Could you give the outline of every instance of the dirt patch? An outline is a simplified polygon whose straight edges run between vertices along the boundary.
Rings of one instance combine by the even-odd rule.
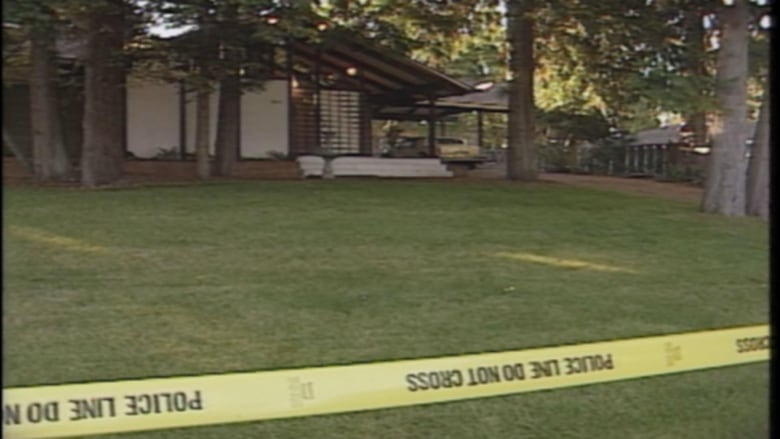
[[[123,174],[119,182],[111,185],[111,187],[141,186],[148,185],[192,184],[201,182],[196,178],[196,165],[194,161],[142,160],[128,160],[122,164]],[[234,176],[229,178],[221,177],[212,177],[209,181],[213,182],[235,180],[290,180],[299,179],[299,170],[295,162],[281,161],[246,160],[237,162],[235,168]],[[3,186],[69,187],[80,187],[79,182],[75,180],[70,182],[36,182],[30,174],[22,168],[14,158],[3,158]]]
[[[628,193],[641,194],[682,201],[697,202],[701,200],[703,192],[701,188],[692,185],[681,183],[661,182],[645,178],[629,178],[619,177],[548,173],[540,176],[540,180],[570,185],[598,189],[611,190]]]
[[[702,196],[702,189],[688,184],[660,182],[645,178],[630,178],[554,173],[544,173],[540,175],[539,183],[560,184],[638,194],[698,203]],[[124,178],[117,184],[112,186],[135,186],[169,184],[190,184],[199,182],[195,176],[195,163],[191,161],[168,161],[138,160],[125,162],[123,166]],[[236,167],[236,176],[229,179],[215,178],[210,181],[243,180],[300,180],[298,167],[294,161],[239,161]],[[78,182],[50,183],[36,183],[14,158],[3,158],[3,186],[36,186],[79,187]],[[505,179],[504,167],[495,165],[471,170],[459,168],[452,180],[437,178],[432,181],[448,181],[467,182],[480,181],[511,184]]]
[[[636,194],[641,194],[668,199],[698,203],[702,196],[703,190],[699,187],[684,183],[662,182],[656,181],[649,178],[633,178],[587,175],[563,173],[542,173],[539,177],[540,182],[562,184],[574,186]],[[505,171],[503,167],[494,166],[470,171],[464,179],[468,180],[505,181]]]

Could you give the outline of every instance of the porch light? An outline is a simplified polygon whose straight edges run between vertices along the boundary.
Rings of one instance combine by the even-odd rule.
[[[292,87],[294,88],[298,88],[299,86],[299,84],[295,76],[292,76],[291,83]]]
[[[279,17],[272,15],[270,15],[266,17],[266,22],[271,25],[274,25],[278,23],[279,21]]]
[[[772,20],[771,16],[767,14],[767,15],[762,16],[760,20],[759,25],[762,29],[770,29],[772,26]]]
[[[357,68],[353,67],[350,67],[346,68],[346,74],[349,76],[356,76],[358,72]]]

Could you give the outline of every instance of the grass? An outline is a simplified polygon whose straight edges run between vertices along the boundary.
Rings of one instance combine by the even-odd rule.
[[[697,213],[692,204],[546,184],[533,185],[342,180],[331,182],[254,182],[104,191],[4,188],[4,387],[13,386],[285,368],[526,348],[761,323],[768,321],[768,240],[766,223],[750,218],[730,219]],[[764,363],[672,376],[480,400],[341,415],[122,435],[116,437],[187,438],[368,438],[512,438],[516,437],[689,438],[766,437],[768,426],[768,366]]]

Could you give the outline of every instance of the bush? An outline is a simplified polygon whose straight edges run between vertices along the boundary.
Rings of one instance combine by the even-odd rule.
[[[596,142],[595,146],[583,152],[582,166],[589,170],[591,173],[612,175],[617,174],[623,174],[626,172],[625,165],[625,151],[630,139],[625,138],[608,137]]]
[[[544,171],[553,172],[568,172],[576,165],[570,157],[571,153],[571,148],[564,143],[554,142],[550,142],[542,145],[538,145],[538,151],[540,166]]]
[[[659,181],[672,182],[687,182],[699,186],[703,185],[705,177],[704,169],[698,166],[678,165],[670,165],[663,174],[656,175],[655,179]]]
[[[165,160],[180,159],[180,153],[178,147],[174,146],[167,149],[163,148],[159,148],[159,152],[156,154],[155,159],[161,160]]]

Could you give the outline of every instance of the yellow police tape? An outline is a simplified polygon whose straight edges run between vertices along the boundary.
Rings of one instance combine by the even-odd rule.
[[[745,327],[516,351],[350,365],[261,372],[136,380],[4,389],[3,436],[9,438],[51,438],[252,421],[423,404],[559,388],[763,361],[769,358],[769,325]]]

